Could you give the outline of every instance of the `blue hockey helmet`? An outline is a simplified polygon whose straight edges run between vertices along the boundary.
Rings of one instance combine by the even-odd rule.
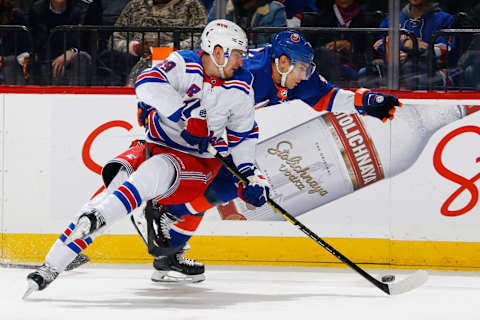
[[[315,70],[315,65],[313,61],[314,56],[312,47],[301,34],[295,31],[287,30],[288,31],[283,31],[274,36],[272,42],[272,58],[275,62],[276,68],[281,77],[281,87],[286,87],[287,75],[291,73],[299,74],[302,80],[308,80]],[[290,60],[290,69],[286,72],[281,72],[279,66],[279,58],[283,55],[287,56]]]
[[[291,30],[287,30],[279,33],[274,36],[272,42],[273,59],[280,58],[281,55],[285,55],[292,60],[305,62],[312,65],[313,61],[314,55],[312,47],[300,33]]]

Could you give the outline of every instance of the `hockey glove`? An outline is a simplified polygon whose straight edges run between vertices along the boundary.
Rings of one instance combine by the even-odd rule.
[[[208,126],[206,118],[206,109],[201,109],[196,112],[192,112],[192,116],[187,120],[187,124],[185,129],[181,133],[182,138],[189,144],[193,146],[197,146],[200,154],[206,152],[209,142],[209,133]]]
[[[142,102],[138,102],[137,107],[137,120],[139,125],[145,127],[147,127],[148,123],[148,117],[151,112],[156,110],[155,108],[148,105]]]
[[[393,120],[395,111],[395,106],[401,107],[401,103],[399,101],[395,96],[391,95],[374,92],[364,88],[359,88],[355,93],[354,101],[355,107],[360,114],[372,116],[377,118],[384,122],[388,120]]]
[[[242,200],[255,206],[256,207],[260,207],[266,203],[269,193],[269,188],[270,186],[268,182],[258,169],[249,169],[242,172],[249,182],[246,186],[241,182],[238,185],[238,195]]]

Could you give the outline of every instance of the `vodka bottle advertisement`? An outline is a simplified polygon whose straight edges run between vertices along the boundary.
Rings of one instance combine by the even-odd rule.
[[[476,111],[478,107],[455,105],[406,105],[397,109],[394,120],[386,124],[372,117],[363,117],[357,114],[326,113],[268,139],[257,145],[256,163],[271,184],[270,197],[290,213],[297,216],[386,178],[397,175],[412,166],[433,134],[439,129]],[[260,208],[254,208],[237,199],[225,207],[218,208],[223,219],[259,220],[283,220],[268,204]]]

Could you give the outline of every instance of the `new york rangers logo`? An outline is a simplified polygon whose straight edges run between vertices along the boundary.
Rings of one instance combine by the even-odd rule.
[[[300,40],[300,38],[298,34],[296,33],[292,33],[290,37],[293,42],[299,42]]]

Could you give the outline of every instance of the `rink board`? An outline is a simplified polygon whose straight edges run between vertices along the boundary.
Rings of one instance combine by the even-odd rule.
[[[106,161],[125,150],[133,138],[142,136],[142,130],[136,125],[136,100],[130,89],[121,89],[23,88],[7,88],[8,93],[0,94],[0,197],[1,260],[41,261],[49,247],[81,205],[101,187],[98,171]],[[471,178],[479,174],[480,136],[473,128],[479,128],[480,117],[478,113],[443,127],[433,135],[413,166],[399,175],[379,182],[309,212],[299,217],[301,221],[351,259],[357,263],[408,266],[424,265],[441,268],[480,268],[480,205],[478,201],[479,180]],[[205,262],[227,264],[329,264],[337,262],[328,252],[302,234],[288,222],[274,221],[223,221],[215,209],[207,213],[196,235],[191,241],[191,254]],[[143,245],[128,221],[123,221],[95,241],[88,253],[96,262],[146,262],[150,260]],[[267,138],[319,115],[300,102],[292,102],[281,106],[259,110],[256,115],[261,131],[261,139]],[[438,105],[447,103],[480,104],[480,94],[430,94],[399,92],[404,103]],[[451,173],[446,177],[435,170],[432,157],[439,145],[451,132],[461,132],[448,141],[440,160]],[[458,216],[446,216],[440,212],[445,203],[462,185],[467,187],[452,203],[450,209],[460,209],[470,204],[470,209]],[[393,148],[394,142],[387,140]]]

